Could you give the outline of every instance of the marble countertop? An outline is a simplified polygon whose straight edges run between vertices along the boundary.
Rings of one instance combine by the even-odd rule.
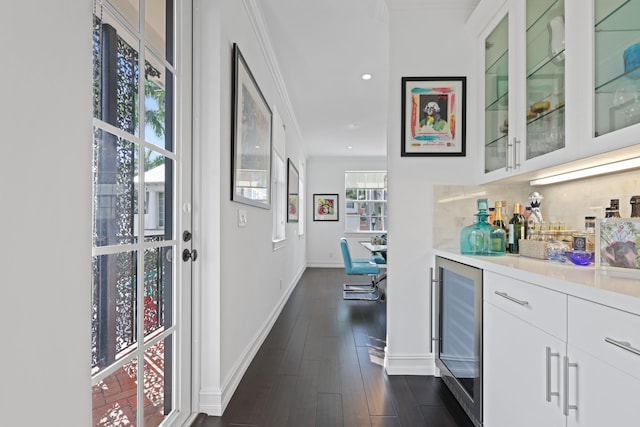
[[[504,256],[490,257],[471,256],[463,255],[456,249],[434,249],[434,254],[485,270],[531,283],[571,295],[640,315],[640,274],[596,269],[593,265],[589,266],[576,266],[569,262],[560,263],[508,254]]]

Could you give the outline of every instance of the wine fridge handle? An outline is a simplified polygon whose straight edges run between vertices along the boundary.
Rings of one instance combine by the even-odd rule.
[[[438,280],[434,276],[434,268],[430,266],[429,281],[429,290],[431,310],[430,311],[431,315],[430,330],[430,353],[433,353],[434,349],[433,342],[438,339],[434,335],[434,329],[433,322],[435,319],[436,314],[434,308],[435,308],[434,287],[434,283],[438,283]]]

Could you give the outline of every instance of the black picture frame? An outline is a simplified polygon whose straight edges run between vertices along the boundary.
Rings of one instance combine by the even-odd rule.
[[[287,223],[297,223],[299,220],[299,189],[300,185],[299,178],[299,173],[292,160],[288,157],[287,184]]]
[[[339,194],[327,194],[323,193],[321,194],[313,194],[313,221],[339,221]]]
[[[424,156],[466,156],[466,77],[402,77],[401,134],[401,157]]]
[[[242,54],[237,44],[233,44],[232,115],[231,200],[256,207],[267,209],[271,209],[272,140],[272,126],[273,114]]]

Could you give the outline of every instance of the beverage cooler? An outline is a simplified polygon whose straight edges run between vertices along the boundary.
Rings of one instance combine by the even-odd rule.
[[[436,257],[435,278],[431,280],[435,283],[435,313],[434,317],[435,325],[434,343],[435,361],[443,381],[461,405],[476,427],[482,427],[482,270],[440,257]]]

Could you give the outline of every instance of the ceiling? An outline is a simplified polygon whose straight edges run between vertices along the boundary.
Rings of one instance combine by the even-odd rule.
[[[385,0],[260,0],[260,4],[276,55],[278,64],[288,93],[308,156],[386,156],[386,120],[388,77],[388,21]],[[360,79],[364,73],[369,73],[374,77],[367,81]]]
[[[477,0],[261,0],[259,2],[300,132],[309,157],[326,156],[386,156],[387,120],[389,73],[389,8],[446,6],[476,6]],[[373,77],[366,81],[360,77],[367,72]]]

